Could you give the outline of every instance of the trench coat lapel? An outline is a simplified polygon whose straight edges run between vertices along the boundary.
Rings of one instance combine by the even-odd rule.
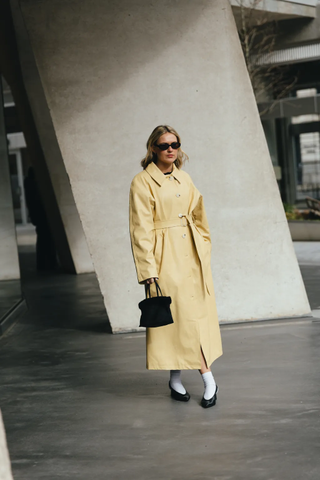
[[[163,183],[166,179],[165,175],[164,175],[154,162],[151,162],[147,167],[145,170],[153,179],[161,187]],[[179,183],[181,183],[181,175],[179,170],[173,163],[173,167],[172,176],[174,176]]]
[[[181,173],[179,169],[174,165],[176,164],[173,164],[173,167],[172,176],[174,176],[176,180],[177,180],[180,184],[182,180],[181,176]]]

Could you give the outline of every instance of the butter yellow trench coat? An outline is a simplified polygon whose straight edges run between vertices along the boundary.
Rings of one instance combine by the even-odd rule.
[[[130,231],[132,248],[139,284],[149,278],[158,276],[163,295],[172,297],[171,309],[174,323],[163,327],[147,329],[146,337],[147,351],[147,368],[164,370],[177,369],[199,369],[201,365],[201,348],[208,366],[222,354],[222,347],[210,264],[211,248],[210,234],[202,197],[187,173],[173,166],[172,174],[164,175],[153,161],[147,168],[135,176],[132,182],[130,192]],[[152,297],[157,294],[153,283],[151,289]]]

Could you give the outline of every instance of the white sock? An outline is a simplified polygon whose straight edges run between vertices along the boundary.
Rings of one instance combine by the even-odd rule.
[[[181,394],[185,394],[186,392],[186,390],[182,384],[181,379],[181,370],[170,370],[170,384],[173,389],[177,392]]]
[[[203,374],[202,373],[202,377],[204,384],[205,388],[204,395],[204,399],[207,400],[211,399],[214,396],[216,388],[216,383],[213,376],[211,371]]]

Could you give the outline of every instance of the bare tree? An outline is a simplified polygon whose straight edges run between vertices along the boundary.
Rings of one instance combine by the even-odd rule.
[[[238,0],[239,7],[238,26],[238,32],[241,43],[246,64],[256,98],[257,103],[275,100],[286,97],[297,82],[297,78],[288,75],[288,66],[282,65],[278,65],[272,61],[272,57],[276,49],[276,45],[279,33],[278,23],[268,13],[259,8],[262,0]],[[260,112],[261,115],[266,112]]]

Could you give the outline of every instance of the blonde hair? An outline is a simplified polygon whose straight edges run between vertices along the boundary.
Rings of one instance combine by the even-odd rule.
[[[155,128],[152,132],[148,139],[146,146],[147,150],[146,156],[141,160],[141,165],[144,169],[152,162],[156,163],[157,159],[157,155],[152,151],[152,147],[156,144],[158,140],[163,134],[167,133],[171,133],[175,135],[179,143],[182,143],[179,135],[174,128],[167,125],[160,125]],[[180,147],[177,154],[177,159],[173,162],[179,170],[185,161],[189,158],[186,154]]]

